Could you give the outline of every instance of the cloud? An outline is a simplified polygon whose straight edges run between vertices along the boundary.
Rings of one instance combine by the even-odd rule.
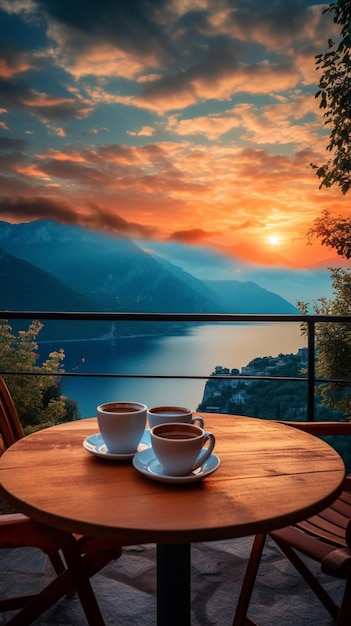
[[[204,241],[224,254],[252,256],[259,262],[277,262],[277,256],[264,247],[269,235],[276,236],[286,243],[279,262],[288,264],[307,260],[302,241],[308,225],[323,208],[348,213],[348,202],[333,190],[318,190],[318,180],[308,164],[321,161],[325,153],[324,122],[313,96],[317,77],[314,67],[314,54],[323,50],[333,27],[331,15],[322,17],[322,5],[312,4],[313,0],[275,0],[271,2],[224,0],[84,0],[0,0],[0,9],[11,44],[2,45],[3,63],[0,68],[1,114],[6,114],[1,125],[11,142],[0,141],[1,192],[6,198],[6,210],[13,210],[15,219],[49,217],[112,229],[121,229],[129,236],[137,233],[169,243],[183,241],[190,247]],[[11,205],[9,197],[22,200]]]
[[[93,226],[115,231],[135,238],[148,237],[153,237],[158,229],[133,222],[131,222],[126,220],[120,216],[95,204],[90,204],[89,206],[93,213],[86,218],[88,224]]]
[[[317,116],[313,113],[314,99],[312,95],[297,94],[291,103],[285,96],[285,102],[278,102],[260,107],[250,103],[238,103],[233,107],[219,113],[212,113],[198,117],[194,116],[187,119],[182,118],[179,113],[169,116],[167,126],[168,130],[182,137],[201,135],[214,142],[233,130],[244,141],[254,144],[270,145],[285,144],[296,144],[301,147],[312,145],[316,142],[317,137],[320,133],[320,122],[315,121]]]
[[[37,92],[32,90],[23,101],[23,105],[27,107],[27,110],[31,111],[40,119],[46,121],[50,119],[54,119],[65,120],[74,117],[78,119],[84,118],[91,112],[92,108],[83,105],[78,99],[63,97],[53,97],[46,94]]]
[[[88,204],[85,213],[78,214],[75,208],[66,202],[49,198],[39,197],[0,197],[0,215],[7,217],[10,215],[17,221],[29,221],[37,219],[48,218],[69,224],[82,224],[89,227],[112,230],[118,233],[136,237],[150,237],[153,233],[153,229],[139,224],[127,221],[116,214],[112,214],[100,206],[92,203]]]
[[[229,100],[235,94],[243,93],[262,94],[277,92],[283,92],[296,86],[299,79],[299,74],[293,64],[287,62],[272,64],[268,62],[260,63],[238,63],[228,46],[224,46],[223,53],[210,61],[211,49],[199,65],[194,65],[186,70],[177,71],[144,84],[141,93],[134,98],[135,105],[155,111],[160,114],[174,110],[181,110],[195,104],[213,99],[222,100]]]
[[[30,156],[26,154],[26,144],[3,138],[0,143],[3,155],[0,166],[3,173],[10,173],[5,183],[1,183],[2,192],[8,196],[20,194],[32,204],[32,197],[41,198],[41,216],[50,217],[52,199],[64,208],[68,204],[70,220],[103,228],[124,228],[126,233],[145,231],[149,237],[167,241],[183,241],[196,244],[204,239],[217,248],[224,246],[228,255],[241,243],[241,252],[247,259],[253,240],[257,249],[256,260],[269,258],[263,243],[270,234],[283,236],[288,249],[284,254],[289,265],[297,258],[305,260],[307,253],[303,243],[292,243],[293,237],[303,238],[318,209],[347,210],[348,202],[330,189],[321,195],[309,164],[315,158],[311,150],[298,150],[292,154],[269,153],[266,149],[241,148],[235,143],[224,145],[201,145],[187,141],[153,143],[136,146],[109,144],[82,146],[66,144],[61,151],[51,148]],[[61,220],[69,220],[65,212]],[[15,204],[14,215],[19,219]]]
[[[51,96],[45,93],[36,91],[29,86],[27,82],[21,80],[11,81],[0,77],[0,91],[2,95],[2,104],[9,108],[14,108],[24,110],[45,122],[49,120],[65,120],[74,118],[81,119],[87,116],[91,111],[91,107],[84,104],[77,97],[71,97]]]
[[[9,79],[18,74],[26,72],[33,67],[33,59],[31,54],[15,45],[5,41],[0,41],[0,77]]]
[[[9,151],[13,150],[20,151],[18,150],[24,151],[27,146],[28,146],[28,142],[22,139],[17,139],[9,137],[1,136],[0,137],[0,151]]]
[[[203,240],[211,236],[215,233],[208,233],[200,228],[195,228],[187,231],[177,231],[171,234],[169,238],[170,241],[180,242],[187,243],[195,243]]]
[[[128,134],[132,136],[151,136],[155,135],[156,131],[156,129],[150,126],[144,126],[138,131],[127,131],[127,135]]]
[[[37,219],[46,218],[50,216],[54,219],[68,223],[75,223],[76,218],[72,209],[68,203],[47,198],[37,197],[12,197],[0,197],[0,214],[4,216],[13,216],[16,221],[29,221],[33,219]]]
[[[28,20],[40,16],[47,21],[47,36],[56,43],[47,50],[47,57],[79,81],[86,76],[91,85],[85,85],[93,102],[118,102],[162,114],[167,111],[187,109],[191,105],[213,99],[226,100],[239,93],[265,93],[280,92],[295,87],[305,70],[300,58],[297,65],[294,45],[298,42],[311,41],[317,32],[320,39],[325,33],[321,26],[322,18],[316,7],[307,7],[304,2],[257,3],[247,0],[239,6],[229,1],[215,2],[182,2],[159,0],[150,3],[145,0],[103,0],[97,4],[92,0],[75,4],[74,11],[69,0],[34,0],[26,5]],[[113,83],[107,79],[135,79],[139,85],[139,91],[116,90]],[[263,48],[257,59],[250,50],[250,43]],[[23,3],[14,0],[14,6],[23,11]],[[276,54],[276,59],[268,60],[269,52]],[[310,59],[313,60],[313,50],[309,50]],[[4,5],[10,11],[8,3]],[[304,57],[306,66],[307,53]]]

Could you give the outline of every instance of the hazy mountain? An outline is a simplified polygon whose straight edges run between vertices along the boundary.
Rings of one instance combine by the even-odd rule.
[[[24,224],[12,225],[0,222],[0,246],[9,253],[36,265],[64,283],[72,289],[94,300],[101,309],[113,311],[189,312],[216,312],[219,308],[204,294],[200,294],[161,265],[127,238],[110,235],[77,226],[62,225],[52,221],[39,221]]]
[[[31,311],[84,311],[99,310],[95,302],[74,291],[50,275],[32,264],[12,256],[0,249],[0,310]],[[54,322],[46,320],[44,324],[44,328],[40,333],[39,339],[43,340],[53,337],[53,331],[56,338],[86,338],[99,336],[111,333],[111,323],[99,322]],[[15,329],[23,329],[28,327],[30,320],[18,321],[11,320],[10,324]]]
[[[194,290],[200,294],[204,294],[213,301],[221,312],[230,313],[252,313],[263,314],[267,313],[292,314],[298,313],[298,309],[286,300],[277,294],[261,287],[256,283],[252,281],[243,282],[235,280],[207,280],[203,281],[196,278],[180,268],[161,258],[160,262],[179,278],[188,284]]]
[[[209,289],[205,282],[195,277],[178,266],[168,261],[162,257],[156,256],[152,258],[154,258],[164,267],[176,277],[181,280],[185,283],[192,289],[198,293],[203,297],[209,298],[210,297],[215,303],[218,297],[214,294],[209,292]],[[217,310],[212,312],[223,312],[220,306],[217,304],[215,304]]]
[[[251,281],[243,282],[232,280],[222,280],[220,281],[208,280],[204,282],[209,289],[212,296],[223,310],[228,313],[255,313],[266,314],[270,313],[291,314],[295,314],[299,312],[297,308],[275,293],[262,288],[256,283]]]

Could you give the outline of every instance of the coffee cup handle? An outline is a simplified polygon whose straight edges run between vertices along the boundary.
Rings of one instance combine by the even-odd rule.
[[[197,458],[193,466],[192,471],[193,471],[200,467],[210,456],[211,455],[214,448],[215,442],[215,438],[213,434],[209,432],[205,432],[205,436],[204,443],[208,442],[209,440],[209,444],[207,448],[204,448]]]
[[[204,428],[204,422],[203,418],[199,416],[195,416],[192,420],[192,423],[197,425],[201,427],[202,428]]]

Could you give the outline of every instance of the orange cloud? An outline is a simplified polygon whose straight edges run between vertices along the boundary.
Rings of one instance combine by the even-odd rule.
[[[155,135],[156,131],[156,129],[150,126],[144,126],[138,131],[127,131],[127,135],[128,134],[132,136],[151,136]]]

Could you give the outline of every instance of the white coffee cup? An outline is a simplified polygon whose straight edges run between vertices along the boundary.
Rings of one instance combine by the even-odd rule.
[[[147,406],[138,402],[120,401],[101,404],[97,408],[97,417],[101,435],[109,453],[114,454],[133,454],[137,449],[144,432],[146,424],[146,420]]]
[[[154,406],[156,407],[149,408],[147,412],[147,417],[150,429],[159,424],[175,422],[196,423],[202,428],[204,427],[204,420],[199,416],[195,416],[190,409],[184,407],[174,406]]]
[[[205,431],[200,427],[196,425],[182,422],[178,423],[170,423],[160,424],[152,428],[150,432],[152,448],[155,455],[160,463],[165,474],[173,476],[182,476],[187,475],[202,465],[211,456],[215,443],[215,438],[213,434]],[[208,446],[204,449],[204,444],[208,442]]]

